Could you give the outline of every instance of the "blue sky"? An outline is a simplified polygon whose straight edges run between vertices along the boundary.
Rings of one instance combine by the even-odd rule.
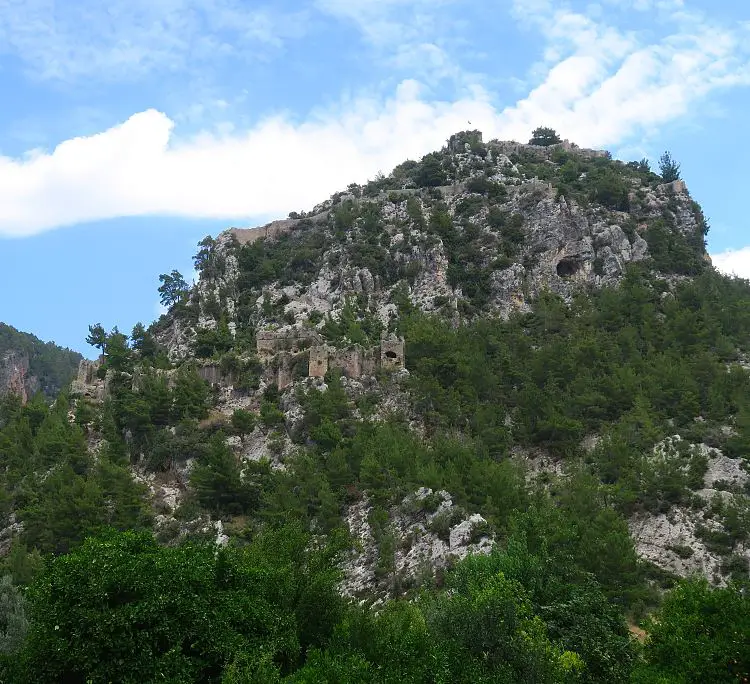
[[[363,182],[405,160],[439,148],[451,133],[468,128],[468,120],[488,138],[527,140],[534,126],[550,125],[579,145],[610,149],[618,158],[656,160],[666,148],[682,163],[683,176],[711,222],[709,249],[719,267],[750,278],[750,235],[746,205],[750,151],[746,112],[750,110],[750,8],[744,0],[389,0],[277,0],[267,4],[237,0],[0,0],[0,320],[93,356],[83,340],[92,322],[129,331],[137,321],[150,322],[158,313],[158,275],[176,268],[188,275],[198,239],[231,226],[251,226],[312,206],[353,181]]]

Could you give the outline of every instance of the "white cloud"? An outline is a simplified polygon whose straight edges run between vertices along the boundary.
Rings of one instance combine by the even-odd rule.
[[[262,50],[280,46],[286,38],[301,34],[304,23],[304,14],[283,14],[258,6],[250,8],[238,0],[69,0],[61,2],[46,0],[0,0],[0,52],[18,56],[35,78],[70,80],[93,77],[114,80],[140,75],[152,71],[169,72],[211,61],[229,54],[262,56]]]
[[[465,128],[467,119],[491,129],[495,114],[489,104],[476,98],[449,103],[428,103],[420,100],[415,83],[405,82],[392,99],[384,103],[367,100],[357,100],[347,112],[298,124],[281,117],[267,119],[249,131],[221,136],[206,133],[186,141],[173,138],[173,123],[165,114],[151,110],[133,116],[124,123],[95,136],[67,140],[49,154],[35,152],[22,161],[0,157],[0,234],[21,236],[58,226],[117,216],[159,214],[239,220],[256,216],[285,215],[289,210],[307,208],[353,181],[365,181],[380,169],[388,170],[408,156],[414,158],[442,144],[449,133]]]
[[[426,36],[435,33],[439,10],[452,5],[460,4],[460,0],[316,0],[315,4],[322,11],[351,22],[359,29],[368,41],[379,46],[418,41]]]
[[[174,122],[166,114],[150,110],[133,115],[126,122],[93,136],[65,141],[51,152],[36,151],[19,160],[0,156],[0,235],[27,235],[64,225],[119,216],[162,215],[216,218],[241,223],[286,215],[291,210],[307,209],[351,182],[362,182],[408,158],[417,158],[441,145],[450,134],[470,126],[482,130],[487,138],[526,140],[535,125],[552,125],[566,138],[585,146],[598,147],[643,141],[657,128],[689,113],[714,90],[749,83],[750,73],[746,44],[740,32],[695,24],[655,44],[641,45],[636,35],[622,33],[565,9],[542,25],[550,48],[541,81],[521,101],[502,109],[479,87],[469,88],[450,102],[426,98],[414,80],[404,81],[388,99],[359,97],[298,122],[281,115],[264,119],[249,129],[229,126],[188,139],[178,136]],[[551,11],[546,0],[518,5],[533,26],[539,20],[535,12]],[[374,12],[371,1],[351,6]],[[441,53],[426,49],[443,66]],[[389,8],[404,0],[388,0]]]
[[[726,251],[711,255],[712,261],[717,270],[728,275],[733,275],[750,280],[750,245],[739,249],[731,249]]]

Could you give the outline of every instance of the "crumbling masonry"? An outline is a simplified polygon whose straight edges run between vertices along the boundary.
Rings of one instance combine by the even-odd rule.
[[[267,362],[274,371],[279,389],[289,386],[295,377],[303,376],[323,378],[329,369],[339,369],[345,377],[354,379],[373,374],[379,369],[394,371],[404,368],[404,340],[393,335],[383,335],[379,347],[366,349],[357,344],[345,349],[337,349],[326,344],[317,332],[303,329],[294,329],[283,331],[260,331],[256,338],[258,357]]]

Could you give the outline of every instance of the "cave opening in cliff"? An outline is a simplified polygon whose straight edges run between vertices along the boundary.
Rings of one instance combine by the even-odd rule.
[[[564,257],[557,263],[556,270],[558,276],[562,278],[570,278],[580,271],[582,267],[582,261],[577,257]]]

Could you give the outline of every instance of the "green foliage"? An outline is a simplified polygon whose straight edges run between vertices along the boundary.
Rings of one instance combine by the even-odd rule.
[[[430,153],[423,158],[420,163],[414,174],[414,179],[418,187],[435,187],[447,184],[447,176],[442,166],[441,156],[437,153]]]
[[[87,345],[88,344],[103,351],[106,344],[106,331],[100,323],[98,323],[89,326],[89,334],[86,338]]]
[[[366,306],[365,300],[360,297],[348,296],[343,307],[336,318],[330,315],[327,316],[321,332],[326,339],[335,346],[344,346],[355,344],[365,347],[370,347],[379,343],[382,329],[382,324],[376,314]]]
[[[710,415],[715,421],[728,416],[729,405],[747,405],[748,395],[740,390],[739,377],[727,373],[724,363],[735,347],[747,344],[742,330],[750,330],[749,313],[742,284],[706,271],[696,282],[679,285],[673,298],[661,298],[655,283],[634,269],[618,289],[604,289],[587,298],[579,298],[570,308],[554,297],[539,298],[534,313],[505,323],[483,319],[457,330],[434,318],[414,314],[400,323],[408,343],[407,356],[417,410],[433,428],[465,430],[501,454],[509,443],[540,444],[562,455],[575,453],[583,434],[599,431],[624,417],[641,397],[651,408],[651,419],[657,424],[671,417],[677,425],[692,426],[695,415]],[[727,357],[716,356],[720,348]]]
[[[242,664],[244,654],[269,652],[274,663],[285,671],[295,666],[304,649],[322,645],[342,609],[334,587],[336,573],[330,570],[332,550],[308,550],[308,538],[297,529],[287,528],[267,535],[245,548],[216,550],[212,545],[193,544],[175,548],[159,547],[150,534],[110,533],[88,541],[77,551],[55,560],[29,593],[29,609],[32,626],[18,665],[18,682],[107,681],[132,682],[159,681],[219,681],[225,663]]]
[[[528,144],[532,145],[549,146],[563,142],[554,129],[547,127],[538,127],[532,132],[532,136]]]
[[[681,445],[705,440],[742,459],[750,452],[750,384],[739,362],[750,349],[750,293],[746,282],[721,277],[703,263],[706,220],[694,204],[695,235],[677,231],[674,199],[645,229],[653,262],[629,269],[621,285],[564,300],[542,292],[530,312],[503,319],[473,317],[491,301],[493,272],[519,260],[525,236],[524,213],[510,213],[505,186],[494,181],[480,136],[467,131],[450,139],[447,150],[395,168],[393,175],[334,196],[327,221],[299,218],[292,233],[229,248],[239,261],[239,282],[200,305],[219,322],[214,330],[198,328],[193,348],[241,392],[259,389],[262,366],[252,354],[257,324],[290,320],[276,286],[311,282],[321,267],[367,269],[381,288],[399,282],[392,299],[400,315],[387,326],[406,337],[408,377],[356,385],[329,371],[324,392],[307,383],[296,385],[301,413],[286,421],[290,398],[273,385],[246,400],[254,409],[209,413],[214,396],[193,362],[173,368],[155,337],[174,318],[195,323],[199,309],[177,272],[163,276],[160,293],[173,312],[148,330],[138,323],[130,336],[91,325],[88,341],[103,351],[108,397],[101,406],[64,396],[51,408],[40,395],[22,406],[17,397],[0,400],[0,517],[7,528],[12,512],[22,528],[0,570],[0,646],[12,631],[14,657],[0,658],[0,681],[399,682],[555,682],[700,681],[703,667],[716,680],[720,662],[744,675],[745,595],[680,588],[668,598],[641,656],[628,635],[624,613],[640,614],[657,604],[657,591],[676,580],[638,561],[624,516],[696,504],[707,466],[704,455]],[[522,180],[542,179],[575,201],[627,212],[632,190],[659,183],[646,162],[621,163],[559,147],[548,154],[532,149],[513,157]],[[391,515],[418,487],[449,491],[455,507],[435,516],[443,495],[434,494],[408,509],[445,542],[455,524],[476,510],[488,521],[470,531],[472,543],[491,533],[499,542],[496,550],[406,582],[396,563],[401,540]],[[376,549],[374,575],[393,599],[373,610],[343,603],[336,594],[335,549],[345,546],[343,512],[356,501],[365,504]],[[440,239],[448,259],[447,280],[469,300],[459,304],[464,324],[417,312],[408,289],[420,271],[399,254],[428,248]],[[722,570],[740,581],[749,571],[740,551],[750,528],[748,498],[735,492],[711,503],[705,514],[713,522],[695,530],[709,548],[723,555]],[[334,347],[377,347],[383,327],[374,299],[365,292],[347,299],[337,316],[309,315]],[[130,466],[156,471],[154,485],[171,478],[191,459],[189,488],[170,526],[161,526],[154,541],[145,488],[134,482]],[[533,485],[511,454],[540,452],[565,461],[566,477],[540,476]],[[258,426],[282,464],[242,459],[224,431],[244,438]],[[202,278],[215,281],[226,266],[213,238],[205,238],[194,259]],[[219,518],[232,539],[228,548],[177,539],[213,536],[205,521]],[[436,186],[464,179],[469,193],[450,210]],[[533,214],[546,192],[530,183],[513,205]],[[378,202],[366,199],[381,192],[400,210],[385,223]],[[534,130],[535,145],[555,145],[560,139],[552,129]],[[694,281],[667,283],[649,271],[695,276]],[[653,445],[676,432],[687,438],[654,453]],[[637,236],[637,208],[622,228],[632,241]],[[722,610],[741,628],[733,632],[715,623]],[[236,303],[234,332],[224,307],[230,295]],[[583,450],[582,439],[601,436],[594,450]],[[292,370],[295,378],[307,375],[303,361]],[[95,459],[86,449],[93,437],[99,445]],[[685,558],[691,549],[675,546],[672,551]],[[295,449],[285,450],[287,428]],[[391,245],[394,230],[404,242]]]
[[[146,330],[142,323],[137,323],[134,327],[131,333],[131,348],[138,353],[141,360],[154,360],[159,350],[158,346],[152,334]]]
[[[221,320],[216,328],[198,328],[192,347],[197,358],[208,358],[221,355],[231,350],[234,345],[234,341],[225,320]]]
[[[612,169],[604,169],[597,172],[590,172],[588,180],[592,187],[590,196],[592,201],[598,202],[608,208],[620,211],[629,211],[629,192],[630,188],[625,178],[619,173]]]
[[[254,430],[257,423],[257,416],[249,411],[242,409],[237,409],[232,413],[231,422],[232,427],[236,433],[241,436],[248,435]]]
[[[707,268],[706,262],[703,258],[703,244],[702,237],[696,235],[696,239],[691,240],[668,224],[664,219],[658,219],[649,225],[646,236],[654,268],[663,273],[673,273],[681,275],[696,276]]]
[[[237,458],[225,443],[224,435],[220,431],[211,440],[206,451],[192,469],[190,479],[191,488],[195,493],[199,503],[206,509],[215,512],[229,514],[241,514],[258,507],[259,491],[252,481],[242,479]]]
[[[750,641],[750,599],[745,588],[736,585],[723,588],[710,588],[705,580],[694,579],[683,582],[667,596],[662,607],[645,626],[648,636],[644,653],[646,664],[638,668],[632,680],[638,684],[647,684],[665,682],[684,684],[701,681],[721,683],[742,681],[750,676],[750,651],[747,646]]]
[[[201,277],[210,280],[217,278],[222,272],[225,267],[225,259],[216,249],[216,242],[211,236],[207,236],[197,244],[201,247],[193,258],[194,263],[194,267],[199,273]]]
[[[669,151],[665,151],[659,160],[659,164],[660,174],[664,182],[667,183],[680,179],[680,164],[673,160]]]
[[[246,308],[254,304],[252,296],[265,285],[277,280],[284,286],[294,282],[309,283],[316,275],[320,267],[323,254],[330,246],[330,241],[321,230],[309,230],[312,225],[308,219],[302,219],[293,233],[277,235],[273,240],[260,239],[242,246],[237,253],[240,271],[238,286],[240,294],[240,308]]]
[[[48,399],[54,398],[70,381],[74,376],[82,356],[78,353],[66,348],[61,348],[51,342],[43,342],[34,336],[27,333],[23,333],[8,325],[0,322],[0,358],[4,357],[7,353],[13,351],[28,357],[29,365],[27,376],[36,378],[39,382],[40,389]]]
[[[28,627],[28,622],[26,617],[23,596],[20,589],[13,584],[11,577],[6,575],[0,578],[0,658],[14,653],[23,645]]]
[[[167,306],[172,306],[185,298],[189,291],[188,285],[181,274],[177,270],[173,270],[170,274],[161,274],[158,279],[162,284],[158,289],[162,305]]]

